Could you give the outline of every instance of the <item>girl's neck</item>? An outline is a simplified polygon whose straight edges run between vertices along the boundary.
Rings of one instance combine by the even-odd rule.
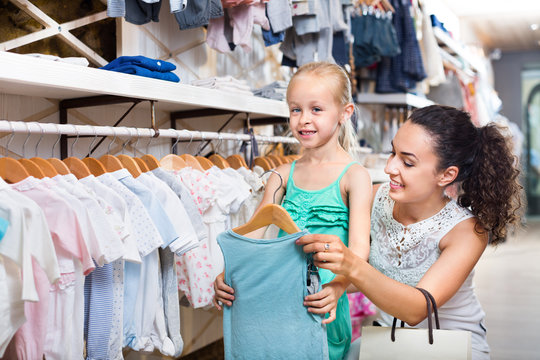
[[[330,147],[331,146],[316,148],[308,149],[304,149],[303,155],[301,161],[306,163],[313,164],[318,164],[336,162],[341,162],[351,158],[349,155],[338,143],[334,146]]]
[[[449,198],[445,196],[443,192],[435,195],[421,202],[415,202],[409,203],[397,202],[394,204],[393,215],[395,220],[406,226],[428,219],[442,210],[450,200]]]

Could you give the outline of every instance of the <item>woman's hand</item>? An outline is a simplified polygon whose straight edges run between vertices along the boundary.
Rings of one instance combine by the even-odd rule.
[[[227,285],[224,281],[224,274],[223,272],[217,276],[214,282],[214,286],[215,294],[213,301],[214,306],[221,311],[222,309],[222,305],[224,304],[230,307],[234,298],[234,289]]]
[[[313,253],[314,264],[319,267],[330,270],[335,274],[343,275],[347,277],[352,269],[352,265],[357,257],[352,251],[345,246],[338,236],[321,234],[308,234],[296,240],[296,244],[303,246],[303,251],[306,253]]]
[[[321,291],[311,295],[306,296],[304,300],[304,306],[307,306],[309,312],[319,314],[329,314],[328,318],[324,319],[321,323],[327,324],[333,322],[336,318],[336,310],[338,301],[345,290],[341,284],[330,282],[331,283],[324,284]]]

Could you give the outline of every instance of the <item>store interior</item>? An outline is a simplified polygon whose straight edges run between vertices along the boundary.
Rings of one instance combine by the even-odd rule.
[[[504,244],[488,248],[477,266],[476,289],[487,314],[488,336],[494,360],[539,358],[540,346],[535,334],[540,323],[540,273],[537,260],[540,252],[540,1],[529,0],[514,4],[499,0],[325,0],[328,11],[311,30],[297,19],[310,11],[307,0],[271,0],[266,4],[250,0],[263,8],[263,19],[253,15],[240,26],[234,14],[243,1],[221,0],[227,6],[217,15],[206,9],[199,18],[180,8],[190,1],[129,1],[81,0],[65,2],[38,0],[2,0],[0,8],[0,159],[48,159],[121,157],[124,168],[139,174],[156,161],[173,169],[178,163],[202,169],[258,166],[266,171],[298,158],[303,152],[287,127],[289,112],[285,99],[286,86],[298,65],[317,60],[333,61],[343,66],[350,75],[357,112],[352,122],[359,140],[355,150],[356,159],[367,168],[374,184],[389,181],[383,170],[392,147],[390,141],[412,110],[434,104],[450,105],[468,111],[477,127],[494,122],[504,128],[522,168],[521,179],[526,199],[522,228],[511,233]],[[176,357],[159,351],[143,352],[124,347],[124,359],[219,359],[223,357],[222,314],[208,303],[197,307],[179,291],[182,350]],[[168,71],[128,70],[100,69],[121,56],[139,56],[172,66]],[[358,330],[374,314],[362,313],[352,320]],[[42,165],[41,174],[48,177],[49,165]],[[283,3],[290,8],[283,17]],[[50,161],[56,170],[63,166]],[[0,170],[6,176],[3,161]]]

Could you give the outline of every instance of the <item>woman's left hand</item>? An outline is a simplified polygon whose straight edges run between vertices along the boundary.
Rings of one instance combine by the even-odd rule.
[[[318,267],[330,270],[335,274],[347,276],[351,268],[355,256],[343,243],[338,236],[322,234],[308,234],[296,240],[296,244],[303,246],[303,251],[306,253],[313,253],[314,264]]]
[[[306,296],[304,300],[304,306],[308,306],[308,311],[317,314],[329,314],[328,318],[324,319],[322,323],[326,324],[330,323],[336,319],[336,314],[337,304],[339,299],[345,290],[340,284],[329,282],[331,283],[324,284],[322,290],[314,294]]]

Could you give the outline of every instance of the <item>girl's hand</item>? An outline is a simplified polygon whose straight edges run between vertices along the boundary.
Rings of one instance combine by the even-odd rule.
[[[353,264],[355,256],[343,243],[338,236],[321,234],[308,234],[296,240],[296,244],[304,246],[302,250],[306,253],[313,253],[314,264],[318,267],[330,270],[335,274],[348,276]]]
[[[222,305],[224,304],[230,307],[234,298],[234,289],[227,285],[224,281],[224,274],[223,272],[217,276],[214,282],[214,286],[215,294],[213,301],[214,306],[221,311],[222,309]]]
[[[328,318],[324,319],[321,323],[326,324],[333,322],[336,318],[336,310],[338,301],[345,290],[340,284],[330,282],[330,283],[322,285],[323,289],[319,292],[305,297],[304,306],[307,306],[309,312],[319,314],[329,314]]]

